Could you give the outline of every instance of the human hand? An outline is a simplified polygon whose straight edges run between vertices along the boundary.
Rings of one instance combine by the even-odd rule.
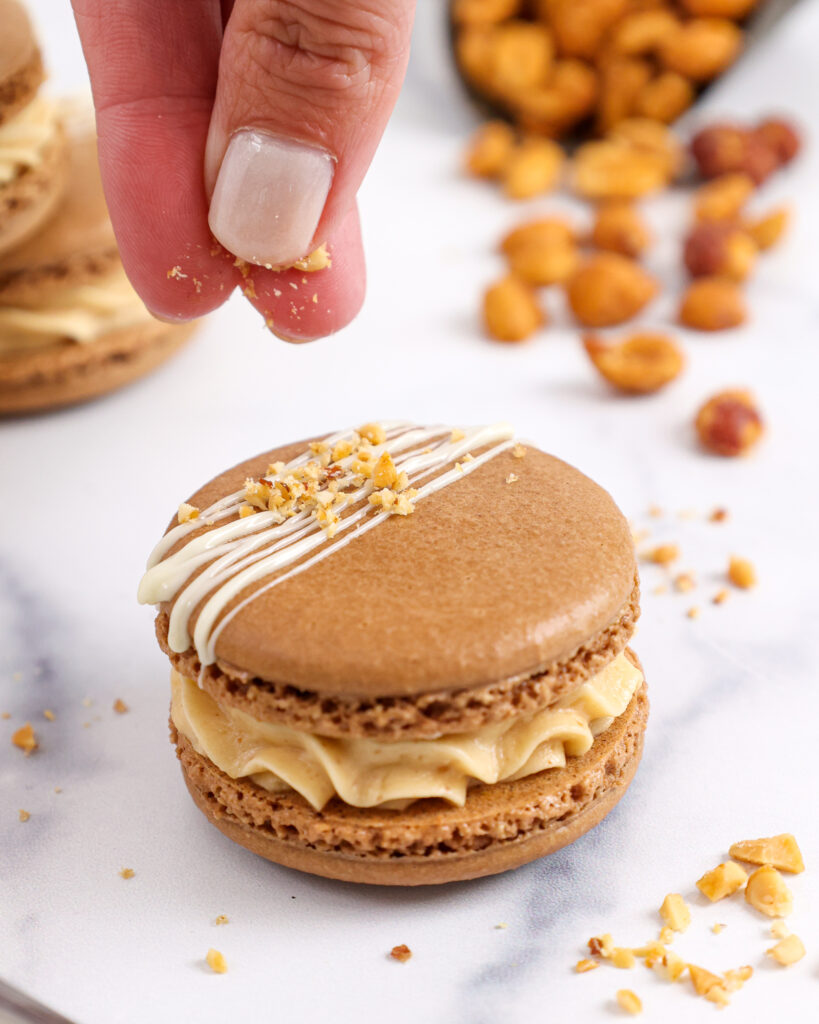
[[[217,308],[238,285],[277,335],[296,342],[322,337],[346,325],[361,308],[365,284],[364,257],[355,197],[398,95],[407,61],[415,0],[128,0],[72,0],[94,94],[103,182],[125,269],[147,306],[163,319],[187,320]],[[264,269],[292,264],[326,241],[333,268],[305,277],[302,271]],[[237,267],[235,257],[254,265]]]

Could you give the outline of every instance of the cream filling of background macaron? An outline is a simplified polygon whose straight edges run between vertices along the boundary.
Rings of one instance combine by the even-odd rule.
[[[204,756],[231,778],[248,778],[270,792],[297,791],[318,811],[336,794],[347,804],[358,807],[401,806],[418,799],[438,796],[462,807],[470,784],[512,780],[566,764],[567,756],[581,756],[627,707],[644,678],[623,652],[598,674],[549,708],[475,730],[431,740],[380,742],[370,739],[343,739],[323,737],[257,720],[238,709],[220,705],[193,681],[172,669],[172,719],[178,731]]]
[[[35,308],[0,305],[0,353],[5,354],[19,350],[29,351],[68,341],[84,344],[89,343],[115,330],[154,320],[131,285],[123,269],[117,269],[97,283],[59,287],[45,286]]]
[[[37,96],[5,124],[0,127],[0,186],[12,181],[22,170],[41,165],[47,145],[55,139],[58,123],[58,113],[54,104],[41,96]]]

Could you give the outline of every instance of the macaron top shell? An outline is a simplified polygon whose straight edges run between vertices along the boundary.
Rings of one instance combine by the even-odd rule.
[[[106,206],[99,169],[95,134],[88,130],[69,135],[69,162],[64,200],[55,214],[38,233],[0,258],[0,304],[11,305],[35,300],[40,289],[51,280],[63,285],[89,283],[120,264],[114,233]]]
[[[473,687],[530,675],[571,654],[616,619],[635,588],[636,565],[629,526],[608,493],[567,463],[529,446],[523,459],[505,450],[460,480],[424,499],[407,518],[394,516],[315,565],[250,601],[221,632],[216,643],[216,659],[250,676],[321,693],[383,698]],[[270,462],[287,461],[304,451],[305,442],[270,451],[237,466],[213,480],[188,500],[200,509],[243,486],[245,478],[263,476]],[[247,594],[243,593],[226,607],[227,612]],[[193,631],[198,608],[188,626]]]
[[[29,17],[23,5],[16,0],[0,0],[0,124],[14,116],[34,95],[43,78],[43,71],[39,51]]]

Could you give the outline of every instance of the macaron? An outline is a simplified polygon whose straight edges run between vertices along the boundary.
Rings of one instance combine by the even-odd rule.
[[[497,873],[559,850],[598,824],[622,797],[640,761],[648,706],[642,668],[628,645],[639,614],[639,585],[630,528],[610,496],[582,473],[554,456],[516,440],[509,425],[457,429],[388,422],[274,449],[225,471],[186,500],[151,555],[138,599],[157,606],[156,634],[172,665],[171,733],[189,792],[204,815],[229,838],[272,862],[330,878],[389,885],[442,883]]]
[[[0,0],[0,162],[0,255],[34,234],[56,208],[64,187],[65,169],[65,142],[55,104],[37,93],[44,76],[41,55],[26,11],[17,0]]]
[[[100,177],[92,115],[83,109],[66,111],[65,122],[69,148],[65,198],[55,214],[37,234],[0,258],[0,413],[17,413],[52,408],[86,400],[120,387],[154,369],[180,347],[191,333],[191,324],[174,325],[159,321],[149,313],[125,275],[107,209]]]

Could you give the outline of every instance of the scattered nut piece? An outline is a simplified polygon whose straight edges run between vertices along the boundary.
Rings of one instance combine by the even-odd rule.
[[[215,918],[215,925],[219,926],[229,923],[229,919],[227,915],[221,914]]]
[[[739,990],[743,985],[753,974],[753,968],[748,965],[739,968],[726,971],[723,975],[724,985],[727,991],[732,992]]]
[[[729,598],[730,594],[728,590],[723,588],[716,593],[712,599],[712,603],[716,605],[720,605],[724,603]]]
[[[713,523],[722,522],[726,521],[729,515],[727,509],[723,508],[716,508],[711,513],[708,520]]]
[[[584,348],[596,368],[606,380],[619,390],[631,394],[648,394],[663,388],[677,377],[684,367],[684,358],[681,351],[671,338],[662,334],[635,333],[618,343],[608,344],[590,334],[583,339]]]
[[[678,558],[680,553],[678,545],[669,543],[660,545],[655,548],[646,555],[647,559],[656,564],[664,565],[669,564]]]
[[[585,958],[578,961],[575,966],[575,971],[578,973],[585,973],[598,968],[600,966],[599,962],[586,958]]]
[[[135,875],[135,871],[130,868],[122,868],[119,873],[120,877],[126,880],[133,878]]]
[[[534,292],[528,284],[512,276],[507,276],[489,288],[485,294],[483,311],[485,324],[488,334],[496,340],[508,342],[522,341],[532,335],[545,321],[545,317],[537,302]]]
[[[658,288],[656,281],[632,260],[613,252],[602,252],[589,257],[567,281],[566,291],[569,304],[574,315],[581,324],[591,327],[601,327],[619,324],[633,317],[656,295]]]
[[[738,865],[733,862],[728,861],[705,873],[696,883],[697,888],[712,902],[720,900],[732,894],[741,888],[746,882],[748,877],[745,871]]]
[[[30,813],[23,809],[18,810],[18,818],[20,822],[27,822],[30,818]]]
[[[617,1003],[624,1011],[632,1015],[638,1015],[643,1011],[642,1003],[638,996],[631,990],[625,989],[619,989],[616,994]]]
[[[512,449],[512,453],[513,457],[517,459],[521,459],[525,457],[527,449],[520,443],[516,443]]]
[[[43,717],[49,721],[53,721],[56,720],[56,716],[52,709],[45,709],[43,712]]]
[[[769,917],[786,917],[792,910],[792,895],[778,871],[769,865],[765,865],[753,872],[748,879],[745,891],[745,899],[748,904]]]
[[[511,484],[518,481],[519,479],[518,475],[514,473],[509,473],[505,480],[506,484]]]
[[[733,844],[728,852],[736,859],[757,865],[769,865],[781,871],[800,874],[804,869],[804,861],[795,837],[791,834],[786,833],[767,838],[743,841]]]
[[[790,219],[790,210],[786,207],[780,207],[755,220],[746,220],[743,225],[745,231],[753,241],[759,250],[768,250],[777,244],[787,229]]]
[[[692,606],[687,610],[686,614],[688,618],[693,620],[699,618],[701,614],[701,609],[697,606]]]
[[[292,264],[292,268],[305,272],[315,272],[332,267],[332,261],[326,243],[322,243],[319,247],[309,254]]]
[[[412,952],[406,944],[401,944],[393,947],[390,952],[390,957],[402,963],[407,962],[412,956]]]
[[[719,934],[725,929],[726,925],[723,923],[714,923],[711,927],[711,931],[715,934]]]
[[[612,952],[610,959],[614,967],[622,969],[629,969],[634,967],[636,963],[635,955],[631,949],[620,947],[615,947]]]
[[[681,895],[676,893],[669,893],[664,899],[659,912],[662,919],[669,928],[676,932],[684,932],[689,927],[691,920],[690,910]]]
[[[728,572],[728,577],[731,583],[735,586],[742,589],[749,589],[756,585],[757,581],[756,571],[753,565],[749,560],[735,556],[731,556],[729,563]],[[748,856],[740,859],[749,860]],[[755,863],[759,862],[750,861]]]
[[[607,959],[612,956],[614,949],[613,940],[611,934],[605,933],[604,935],[592,937],[588,941],[588,947],[591,954],[597,956],[601,956]]]
[[[200,513],[200,509],[186,502],[183,502],[179,505],[177,518],[179,524],[186,523],[198,519]]]
[[[681,300],[678,316],[680,324],[693,329],[705,331],[715,331],[733,328],[741,325],[747,320],[747,311],[743,295],[737,283],[729,279],[717,276],[703,276],[696,279],[688,287]]]
[[[778,939],[785,938],[790,934],[790,930],[784,920],[780,919],[777,919],[772,922],[770,929],[772,936]]]
[[[675,590],[682,592],[689,592],[696,587],[696,582],[692,574],[688,573],[683,573],[674,578],[674,584]]]
[[[38,747],[38,742],[34,731],[30,722],[26,722],[23,726],[14,732],[11,739],[13,744],[24,751],[26,756],[30,756]]]
[[[805,948],[800,938],[796,934],[791,934],[782,939],[772,947],[766,950],[767,955],[771,956],[776,962],[783,966],[788,966],[797,962],[805,956]]]
[[[718,455],[729,457],[739,456],[751,450],[761,438],[764,430],[762,419],[753,399],[749,392],[741,390],[731,390],[718,393],[703,404],[697,414],[695,424],[700,441],[705,448]]]
[[[659,941],[665,945],[668,945],[672,943],[674,938],[674,932],[672,928],[668,926],[665,926],[660,929],[659,937]]]
[[[129,709],[128,705],[121,699],[117,698],[113,704],[113,709],[116,713],[121,714],[127,713]]]
[[[378,423],[367,423],[360,427],[357,432],[360,436],[373,445],[380,445],[386,443],[386,432],[383,426]],[[335,461],[335,450],[334,448],[333,459]],[[461,433],[461,437],[466,436]]]
[[[207,950],[206,958],[206,962],[213,972],[220,974],[226,973],[228,969],[224,955],[219,951],[211,948]]]

